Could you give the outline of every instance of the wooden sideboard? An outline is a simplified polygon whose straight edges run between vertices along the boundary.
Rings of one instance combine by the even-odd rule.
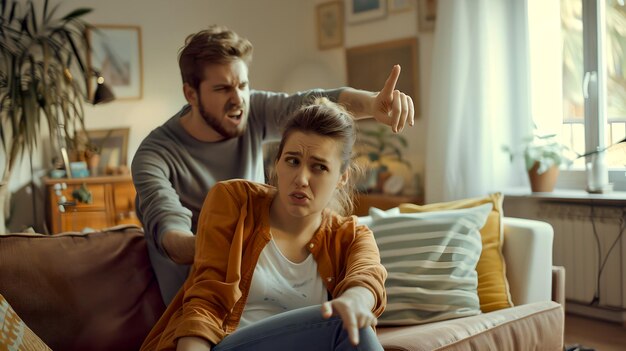
[[[369,212],[369,207],[375,207],[383,210],[387,210],[397,206],[402,203],[406,203],[423,204],[423,198],[417,196],[395,195],[388,195],[380,193],[359,193],[354,197],[355,209],[354,214],[358,216],[367,216]]]
[[[130,175],[110,176],[79,178],[45,179],[47,199],[46,203],[47,221],[50,231],[54,234],[69,231],[81,231],[85,228],[91,228],[97,230],[121,224],[134,224],[142,226],[135,213],[135,198],[136,192]],[[91,194],[91,203],[85,203],[74,198],[71,193],[83,185]]]

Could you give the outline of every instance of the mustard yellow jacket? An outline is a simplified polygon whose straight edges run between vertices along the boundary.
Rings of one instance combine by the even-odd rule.
[[[142,346],[141,350],[165,350],[176,349],[176,339],[187,336],[198,336],[216,344],[236,329],[245,306],[253,274],[259,255],[270,239],[269,207],[276,193],[276,188],[267,185],[240,180],[232,180],[216,184],[205,199],[199,218],[194,263],[186,282],[147,337]],[[367,227],[356,224],[356,217],[343,217],[326,209],[321,225],[308,244],[308,248],[318,264],[318,271],[332,297],[336,298],[349,288],[359,286],[369,289],[374,295],[376,302],[372,311],[377,317],[383,312],[386,302],[384,283],[387,274],[380,262],[379,252],[372,233]]]

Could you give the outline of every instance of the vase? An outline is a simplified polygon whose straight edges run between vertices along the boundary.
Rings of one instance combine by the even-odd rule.
[[[548,170],[541,174],[538,174],[537,171],[539,167],[539,163],[536,162],[532,168],[528,172],[531,188],[531,192],[551,192],[554,190],[559,173],[559,169],[558,166],[551,166]]]
[[[99,172],[98,168],[100,161],[101,157],[99,154],[93,153],[88,156],[87,161],[88,168],[91,176],[97,176]]]
[[[587,188],[587,192],[592,193],[603,193],[609,190],[609,173],[605,158],[606,158],[604,150],[598,149],[599,150],[590,155],[591,161],[586,163]]]

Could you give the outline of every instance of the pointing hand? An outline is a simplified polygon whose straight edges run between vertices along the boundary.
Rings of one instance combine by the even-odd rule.
[[[379,122],[390,126],[395,133],[402,131],[408,120],[410,126],[414,126],[414,104],[412,98],[396,89],[396,84],[400,75],[401,69],[400,65],[394,65],[388,78],[387,79],[383,88],[375,97],[373,109],[373,117]]]

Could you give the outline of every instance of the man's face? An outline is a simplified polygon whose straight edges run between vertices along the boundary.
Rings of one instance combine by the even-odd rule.
[[[206,123],[210,127],[224,139],[234,138],[243,134],[246,128],[249,109],[249,101],[248,66],[242,61],[238,59],[230,63],[205,66],[204,79],[197,90],[197,108],[201,117]]]

